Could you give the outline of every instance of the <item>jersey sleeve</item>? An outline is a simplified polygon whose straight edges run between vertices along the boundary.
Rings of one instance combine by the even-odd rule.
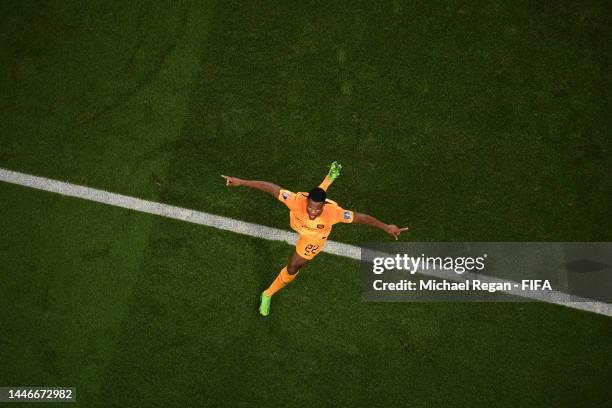
[[[346,210],[336,205],[332,214],[332,219],[333,223],[352,223],[354,219],[354,212],[349,210]]]
[[[296,195],[295,193],[288,190],[281,189],[277,198],[277,199],[283,203],[290,209],[294,207],[296,199]]]

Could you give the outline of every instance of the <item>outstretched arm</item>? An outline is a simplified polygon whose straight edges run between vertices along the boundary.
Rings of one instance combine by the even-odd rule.
[[[280,193],[281,187],[272,183],[263,181],[251,180],[240,179],[236,177],[222,175],[222,177],[226,179],[226,186],[236,187],[239,186],[243,186],[252,188],[260,190],[269,193],[277,199]]]
[[[353,223],[359,223],[367,225],[378,228],[386,232],[392,236],[397,240],[399,235],[404,231],[408,230],[408,227],[400,228],[393,224],[386,224],[372,216],[366,214],[355,212],[354,214]]]

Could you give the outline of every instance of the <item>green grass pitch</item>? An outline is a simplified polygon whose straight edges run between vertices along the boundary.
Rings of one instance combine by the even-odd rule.
[[[612,10],[608,2],[396,1],[375,2],[105,1],[79,2],[3,1],[0,11],[0,167],[285,229],[289,227],[287,209],[261,192],[226,189],[220,174],[272,181],[291,190],[306,190],[322,180],[329,162],[337,160],[345,166],[329,195],[343,206],[412,228],[405,241],[610,241],[612,228],[610,143]],[[612,375],[612,319],[544,303],[382,304],[361,302],[358,262],[323,253],[274,299],[268,319],[257,314],[258,297],[288,259],[291,246],[0,183],[0,386],[76,386],[80,407],[171,406],[470,406],[609,406]],[[384,233],[361,226],[339,225],[331,238],[352,244],[389,239]]]

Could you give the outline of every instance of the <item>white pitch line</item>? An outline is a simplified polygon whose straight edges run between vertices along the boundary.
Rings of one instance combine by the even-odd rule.
[[[51,179],[31,175],[0,168],[0,181],[87,200],[184,221],[263,239],[284,242],[294,245],[296,241],[296,234],[291,232],[203,212],[150,201]],[[569,295],[561,292],[550,291],[545,298],[540,295],[524,294],[519,291],[512,290],[507,292],[513,295],[534,299],[607,316],[612,316],[612,305],[606,303],[594,301],[573,296],[570,298],[578,301],[567,301]],[[355,246],[329,240],[324,248],[325,252],[356,260],[361,260],[361,248]],[[506,282],[506,281],[478,274],[472,273],[470,278],[491,282]],[[421,274],[432,276],[437,276],[430,271],[417,271]]]

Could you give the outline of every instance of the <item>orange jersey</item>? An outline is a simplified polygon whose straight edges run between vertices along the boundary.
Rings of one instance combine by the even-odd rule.
[[[290,210],[290,227],[301,235],[322,239],[326,239],[331,232],[333,225],[340,222],[347,223],[351,223],[354,218],[354,212],[343,209],[335,202],[327,199],[322,213],[313,220],[310,220],[307,210],[307,193],[301,192],[296,193],[286,190],[281,190],[277,199],[284,203]]]

